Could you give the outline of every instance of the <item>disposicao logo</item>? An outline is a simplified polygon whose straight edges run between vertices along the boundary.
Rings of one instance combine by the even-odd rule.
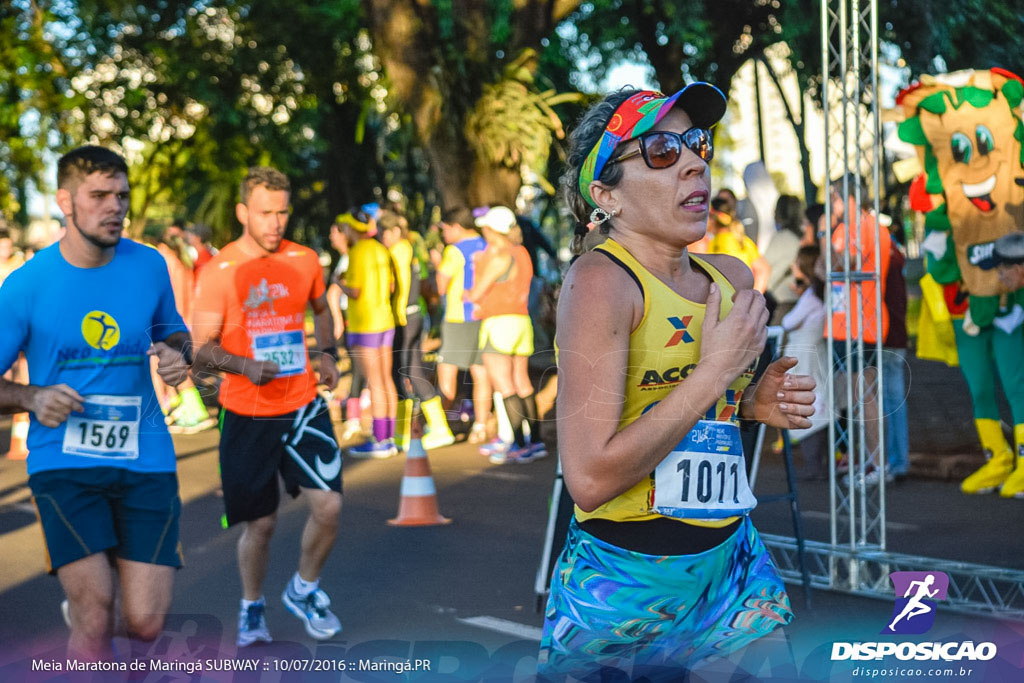
[[[942,571],[902,571],[889,573],[895,592],[895,605],[888,624],[880,633],[884,635],[911,635],[927,633],[934,625],[937,602],[947,598],[949,579]],[[994,658],[997,653],[996,644],[989,642],[976,643],[972,641],[955,642],[833,642],[831,660],[878,660],[894,655],[898,660],[937,661],[985,661]]]
[[[901,571],[889,573],[893,584],[896,597],[890,624],[880,632],[886,634],[922,634],[930,630],[934,623],[937,600],[946,600],[949,580],[945,572],[935,571],[926,572]]]

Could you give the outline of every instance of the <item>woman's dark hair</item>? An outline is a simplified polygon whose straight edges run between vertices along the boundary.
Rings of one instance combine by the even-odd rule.
[[[440,220],[449,225],[460,225],[462,228],[471,230],[475,229],[475,222],[471,210],[464,206],[455,206],[442,211]]]
[[[825,285],[821,278],[816,274],[815,265],[821,255],[820,248],[816,245],[807,245],[800,248],[796,254],[795,263],[797,267],[809,281],[809,285],[820,300],[824,301],[824,289]]]
[[[818,225],[821,218],[824,214],[825,208],[823,204],[818,203],[808,206],[805,212],[805,216],[807,220],[812,226],[815,232],[818,230]]]
[[[588,234],[587,226],[592,207],[581,194],[579,183],[581,169],[589,153],[598,142],[615,112],[624,101],[639,91],[635,88],[627,87],[607,95],[599,102],[588,109],[582,116],[568,138],[567,168],[561,179],[561,184],[564,198],[576,221],[571,248],[574,255],[583,251],[583,238]],[[624,172],[619,164],[607,164],[598,178],[602,183],[613,187],[621,181]],[[611,219],[599,225],[600,232],[607,234],[610,229]]]
[[[777,201],[775,209],[775,221],[781,229],[787,230],[798,237],[803,238],[803,229],[804,215],[802,202],[798,197],[791,195],[781,195]]]

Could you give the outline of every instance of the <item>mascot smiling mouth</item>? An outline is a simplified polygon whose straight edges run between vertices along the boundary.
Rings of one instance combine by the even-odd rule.
[[[963,192],[973,205],[983,212],[989,212],[995,209],[995,205],[992,200],[991,193],[995,187],[996,183],[996,177],[994,173],[987,179],[981,182],[972,184],[965,183],[961,183]]]

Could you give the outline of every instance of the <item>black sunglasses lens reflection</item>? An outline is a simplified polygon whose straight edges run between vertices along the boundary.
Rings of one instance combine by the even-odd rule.
[[[697,128],[692,128],[681,134],[669,131],[656,131],[643,136],[641,140],[641,150],[648,166],[653,169],[661,169],[669,167],[677,162],[684,146],[689,149],[700,158],[705,161],[710,161],[713,156],[713,147],[709,130]]]
[[[700,128],[692,128],[684,133],[684,144],[699,157],[705,161],[710,161],[713,157],[713,146],[710,131]]]
[[[682,147],[682,141],[679,135],[669,132],[658,132],[644,138],[644,149],[647,163],[652,168],[656,169],[665,168],[674,164],[680,156]]]

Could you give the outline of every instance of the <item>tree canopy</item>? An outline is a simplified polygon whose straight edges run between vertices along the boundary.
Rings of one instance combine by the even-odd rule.
[[[293,179],[294,229],[315,241],[336,215],[352,205],[401,197],[424,225],[433,206],[513,204],[523,182],[552,193],[564,134],[586,100],[577,90],[596,87],[614,66],[628,61],[648,65],[653,80],[669,92],[694,79],[709,80],[725,90],[746,60],[762,59],[772,44],[786,42],[802,92],[820,91],[820,39],[818,6],[792,0],[545,0],[340,0],[328,3],[293,0],[14,0],[0,5],[0,213],[23,224],[31,186],[47,192],[54,158],[69,147],[89,141],[122,149],[131,166],[133,230],[150,220],[191,220],[209,223],[222,242],[236,230],[232,211],[238,181],[249,164],[273,164]],[[882,32],[898,62],[914,75],[949,68],[1000,66],[1020,72],[1024,45],[1024,11],[996,0],[879,0]],[[790,102],[789,119],[803,141],[803,102]]]

